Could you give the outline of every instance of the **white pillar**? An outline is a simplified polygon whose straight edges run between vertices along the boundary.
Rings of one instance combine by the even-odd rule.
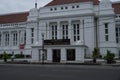
[[[76,51],[75,55],[76,53],[76,63],[84,63],[84,48],[82,47],[83,48],[78,47],[75,49]]]
[[[46,22],[47,30],[47,38],[45,39],[50,39],[50,34],[51,36],[50,32],[50,29],[49,22]]]
[[[13,31],[9,32],[9,46],[13,46],[13,39],[12,41],[13,37],[12,32]]]
[[[80,20],[80,39],[83,43],[83,33],[84,31],[83,30],[83,25],[84,27],[83,22],[83,20]]]
[[[61,63],[66,63],[66,49],[65,48],[61,48]]]
[[[2,36],[1,41],[2,39],[1,43],[2,45],[0,46],[4,46],[4,36],[3,32],[1,32]]]
[[[69,38],[71,42],[70,43],[74,42],[73,41],[73,34],[72,21],[70,19],[68,22],[68,40]]]
[[[60,23],[61,22],[57,21],[57,39],[60,39]]]
[[[47,51],[47,58],[48,62],[52,63],[50,62],[52,62],[52,57],[53,53],[52,55],[52,49],[48,48]]]
[[[38,48],[34,48],[32,51],[33,55],[32,53],[32,62],[39,62],[40,55],[39,50]]]
[[[17,39],[18,37],[17,42],[18,47],[20,44],[20,37],[19,30],[17,30]]]

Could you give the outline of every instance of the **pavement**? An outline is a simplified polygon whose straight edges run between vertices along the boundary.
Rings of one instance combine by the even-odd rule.
[[[54,65],[56,64],[52,65],[49,64],[45,65],[37,64],[32,65],[34,64],[7,64],[3,63],[5,64],[0,64],[0,80],[120,80],[120,69],[119,67],[105,66],[97,66],[93,65],[89,66],[83,65]]]
[[[54,68],[52,67],[61,68],[65,67],[70,68],[81,68],[85,69],[83,68],[92,69],[120,69],[120,63],[119,65],[117,64],[111,64],[97,65],[74,65],[60,64],[9,64],[2,62],[4,63],[0,63],[0,66],[13,66],[20,67],[18,66],[23,67],[45,67]]]

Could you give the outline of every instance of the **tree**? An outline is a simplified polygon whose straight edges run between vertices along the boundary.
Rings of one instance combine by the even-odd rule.
[[[111,53],[108,49],[107,54],[105,57],[105,59],[106,59],[108,64],[110,64],[114,62],[114,57],[115,57],[114,53]]]
[[[94,48],[93,53],[92,51],[93,55],[92,53],[93,61],[95,64],[96,62],[96,60],[99,56],[99,49],[98,48]]]
[[[4,60],[4,62],[7,62],[8,56],[9,55],[5,52],[4,52],[2,57]]]

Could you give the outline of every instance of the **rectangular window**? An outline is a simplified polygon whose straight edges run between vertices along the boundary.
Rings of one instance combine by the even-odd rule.
[[[57,24],[53,24],[52,23],[51,28],[52,39],[57,39]]]
[[[80,40],[80,24],[78,23],[74,23],[73,26],[74,39],[74,41]]]
[[[24,44],[26,44],[26,32],[25,30],[24,37]]]
[[[9,46],[9,33],[6,33],[5,36],[5,46]]]
[[[108,23],[105,23],[105,28],[108,28]]]
[[[75,49],[67,49],[66,53],[67,51],[67,61],[75,61]]]
[[[109,41],[109,36],[107,35],[105,35],[105,41]]]
[[[35,43],[34,42],[34,28],[31,28],[31,44]]]
[[[120,28],[118,27],[116,27],[116,43],[120,43]]]
[[[103,24],[105,25],[105,41],[109,41],[109,32],[108,27],[108,23]]]
[[[13,33],[13,46],[17,46],[17,41],[18,43],[17,39],[18,41],[18,37],[17,33]]]
[[[62,33],[63,39],[68,39],[68,24],[63,24],[62,27]]]

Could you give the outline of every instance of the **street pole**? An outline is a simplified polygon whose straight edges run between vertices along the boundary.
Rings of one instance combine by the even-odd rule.
[[[44,34],[42,32],[42,64],[44,64]]]

